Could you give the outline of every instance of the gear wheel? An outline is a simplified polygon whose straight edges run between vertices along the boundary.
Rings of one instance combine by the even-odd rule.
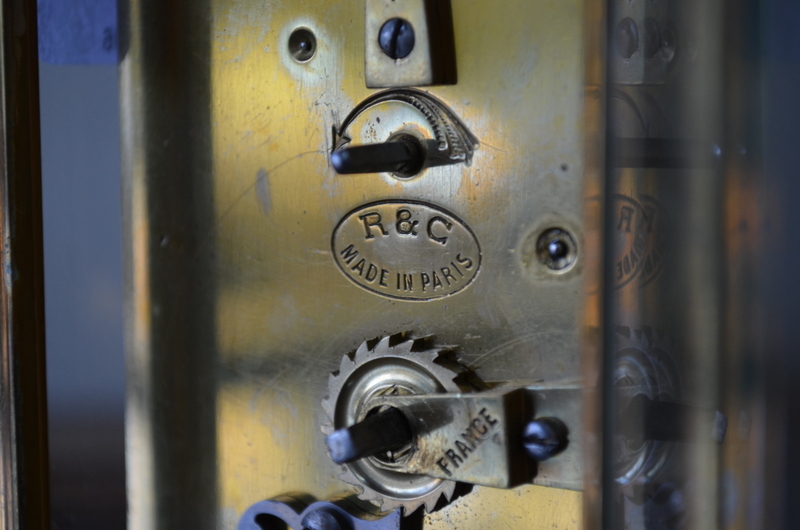
[[[370,404],[379,396],[460,392],[470,390],[455,380],[466,372],[463,367],[443,356],[447,349],[431,347],[427,339],[414,339],[401,334],[365,342],[354,353],[343,356],[339,370],[329,376],[329,396],[321,403],[331,422],[322,426],[323,433],[329,434],[336,430],[355,424],[378,409]],[[402,507],[404,515],[408,515],[424,505],[428,512],[432,511],[442,497],[449,501],[453,494],[456,482],[401,472],[402,465],[415,449],[410,445],[392,452],[361,459],[344,465],[344,472],[339,478],[361,489],[360,498],[375,503],[386,513]]]
[[[649,327],[638,329],[618,325],[616,332],[617,350],[614,384],[620,396],[630,398],[642,393],[652,400],[678,402],[681,396],[679,370],[672,355],[673,345],[668,336],[662,332]],[[667,465],[674,449],[674,444],[665,442],[649,441],[633,444],[624,436],[620,434],[617,438],[615,449],[617,463],[616,480],[628,497],[641,497],[641,489],[654,481]]]

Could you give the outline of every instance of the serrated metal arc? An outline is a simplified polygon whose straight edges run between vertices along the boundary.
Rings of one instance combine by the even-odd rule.
[[[322,426],[323,432],[333,432],[339,395],[347,381],[358,369],[374,360],[393,357],[413,362],[435,379],[445,392],[458,392],[462,390],[455,380],[467,369],[448,359],[441,359],[442,353],[450,350],[440,347],[424,347],[429,338],[408,338],[395,336],[382,337],[370,348],[370,341],[362,343],[352,355],[343,356],[338,373],[329,375],[329,395],[322,403],[329,420]],[[395,498],[376,491],[367,486],[345,465],[339,479],[360,489],[359,498],[377,504],[385,513],[402,507],[404,515],[409,515],[423,505],[428,512],[435,508],[442,496],[448,501],[452,498],[455,488],[455,482],[443,481],[434,489],[427,494],[416,498]]]
[[[357,360],[356,361],[360,358],[369,353],[370,350],[367,342],[363,342],[356,351],[354,355],[354,360]],[[344,356],[350,359],[349,355]]]
[[[679,402],[681,398],[681,370],[676,357],[673,353],[674,343],[668,334],[656,328],[645,326],[637,328],[619,325],[615,333],[617,364],[615,371],[619,370],[621,375],[625,375],[626,384],[619,387],[619,391],[627,393],[629,397],[637,393],[643,393],[652,399]],[[669,466],[669,460],[676,449],[675,444],[648,440],[645,444],[635,450],[629,450],[632,456],[617,455],[621,466],[617,473],[626,476],[627,484],[622,487],[622,493],[629,497],[639,495],[643,487],[658,477],[662,470]]]
[[[406,339],[403,337],[397,337],[401,339],[401,340],[396,341],[394,345],[391,344],[393,337],[386,337],[380,341],[380,344],[386,343],[390,349],[394,350],[403,351],[410,350],[413,346],[416,341],[415,339]]]
[[[322,407],[325,412],[329,417],[333,417],[334,412],[333,407],[333,405],[330,399],[331,398],[327,398],[322,401]]]

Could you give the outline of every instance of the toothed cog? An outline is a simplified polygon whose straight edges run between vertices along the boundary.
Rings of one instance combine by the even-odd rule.
[[[389,395],[427,394],[464,391],[455,380],[464,369],[444,357],[445,349],[429,347],[425,339],[410,339],[401,334],[363,343],[354,354],[343,356],[339,370],[329,376],[329,396],[321,403],[331,421],[321,428],[326,434],[354,425],[379,409],[371,404],[379,397]],[[414,450],[413,444],[346,464],[341,479],[361,489],[359,497],[377,504],[385,512],[402,507],[406,516],[424,505],[429,513],[443,497],[450,501],[456,482],[402,472],[403,466]]]

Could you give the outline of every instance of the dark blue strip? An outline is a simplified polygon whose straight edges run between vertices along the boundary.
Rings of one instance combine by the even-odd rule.
[[[51,64],[116,64],[118,56],[117,17],[116,0],[37,0],[38,7],[39,59]]]

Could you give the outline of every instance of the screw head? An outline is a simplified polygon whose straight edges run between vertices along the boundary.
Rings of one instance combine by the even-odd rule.
[[[415,43],[415,34],[412,25],[406,20],[399,18],[393,18],[384,23],[380,30],[378,38],[380,48],[386,55],[395,60],[407,57],[413,50]]]
[[[630,18],[625,18],[617,24],[615,35],[615,40],[617,51],[621,57],[628,59],[636,52],[639,46],[639,33],[635,22]]]
[[[655,19],[649,17],[645,19],[645,57],[649,59],[655,56],[661,48],[661,30],[659,24]]]
[[[317,42],[314,33],[309,29],[301,27],[294,30],[289,37],[288,46],[289,51],[293,58],[300,63],[305,63],[312,59],[316,52]]]
[[[561,238],[555,238],[549,242],[547,250],[550,258],[554,260],[562,259],[566,256],[568,252],[568,247]]]
[[[646,528],[675,529],[684,527],[686,520],[687,505],[689,501],[686,496],[686,492],[681,490],[675,483],[667,482],[658,487],[650,500],[649,498],[644,506],[644,520]]]
[[[556,418],[540,418],[527,424],[524,433],[524,445],[527,452],[531,457],[538,461],[543,461],[551,458],[565,449],[567,444],[567,428],[561,421]]]
[[[554,271],[564,271],[571,267],[576,260],[577,252],[577,248],[574,240],[568,232],[559,228],[551,228],[544,231],[538,239],[536,249],[539,260],[549,268]]]
[[[677,48],[677,37],[674,28],[670,25],[668,25],[662,29],[660,35],[660,54],[664,60],[668,62],[672,61],[676,54]]]
[[[318,509],[311,512],[304,517],[301,523],[303,530],[345,530],[346,527],[342,525],[340,521],[335,514],[325,510]]]

